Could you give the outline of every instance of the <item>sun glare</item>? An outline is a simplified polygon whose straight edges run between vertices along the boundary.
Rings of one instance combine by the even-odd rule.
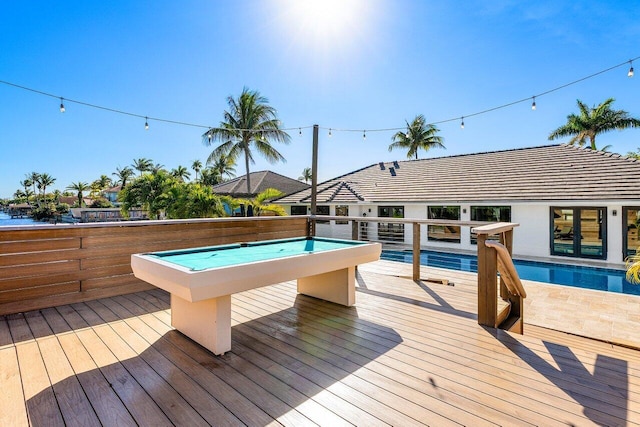
[[[360,33],[364,25],[362,18],[364,14],[365,0],[288,0],[286,4],[290,23],[295,28],[297,37],[303,37],[305,43],[319,43],[326,46],[331,45],[335,46],[347,40],[353,32]]]

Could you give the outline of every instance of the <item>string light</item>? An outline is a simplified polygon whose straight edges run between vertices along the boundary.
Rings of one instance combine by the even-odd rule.
[[[454,121],[461,120],[461,128],[464,128],[464,117],[471,117],[484,114],[532,100],[532,109],[535,109],[535,98],[540,97],[576,84],[629,64],[628,77],[633,77],[634,73],[633,65],[633,61],[640,59],[640,55],[621,63],[599,71],[554,88],[540,93],[534,96],[518,100],[469,114],[466,116],[450,118],[429,123],[431,125],[435,125]],[[136,117],[145,119],[145,124],[148,125],[149,117],[138,114],[72,99],[66,99],[66,101],[114,113]],[[36,93],[42,95],[60,99],[60,110],[63,114],[66,110],[64,104],[65,98],[56,95],[2,80],[0,80],[0,83]],[[214,138],[211,132],[215,129],[222,129],[204,125],[153,117],[150,119],[160,122],[202,128],[210,130],[205,135],[210,141]],[[406,129],[406,127],[395,127],[397,128],[375,129],[370,129],[369,132],[377,132],[398,131]],[[333,130],[344,132],[358,132],[358,129],[343,129],[329,128],[329,136],[332,136]],[[224,130],[245,131],[252,131],[252,129],[232,129],[224,128]],[[281,131],[291,131],[295,129],[295,128],[282,128]],[[366,129],[363,133],[363,139],[366,139]],[[300,136],[303,127],[298,127]],[[304,126],[304,128],[310,128],[313,126]]]
[[[333,129],[329,128],[328,136],[331,138],[332,136],[332,130]]]
[[[366,130],[363,130],[363,140],[366,140]]]
[[[302,135],[302,131],[300,127],[299,129],[299,135],[301,138]]]
[[[536,103],[535,98],[537,97],[533,96],[532,100],[533,98],[533,101],[531,107],[532,110],[536,110]]]
[[[148,119],[149,118],[145,117],[145,123],[144,127],[146,131],[147,130],[149,129]]]

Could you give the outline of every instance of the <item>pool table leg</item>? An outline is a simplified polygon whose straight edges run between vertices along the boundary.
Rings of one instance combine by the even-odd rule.
[[[227,295],[196,302],[190,302],[171,294],[171,322],[173,327],[217,355],[223,354],[231,349],[231,296]]]
[[[299,293],[347,306],[353,306],[355,303],[355,266],[351,266],[347,268],[311,276],[304,277],[297,280],[297,289]]]

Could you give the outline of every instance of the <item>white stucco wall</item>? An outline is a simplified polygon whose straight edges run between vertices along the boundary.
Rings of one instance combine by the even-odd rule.
[[[624,261],[622,250],[623,240],[622,232],[624,219],[622,213],[622,206],[640,206],[640,199],[637,203],[616,201],[598,202],[590,201],[586,202],[524,203],[513,203],[497,202],[492,204],[484,203],[429,203],[429,205],[460,206],[462,221],[470,221],[470,207],[482,205],[511,206],[511,221],[519,224],[514,231],[514,257],[552,258],[569,262],[581,260],[581,258],[550,256],[550,207],[605,207],[607,218],[607,259],[594,262],[619,267]],[[422,225],[421,230],[421,245],[423,249],[451,250],[476,252],[476,246],[470,243],[470,227],[461,227],[461,244],[427,240],[427,225]],[[317,224],[317,234],[322,236],[347,239],[351,239],[351,224],[336,225],[332,220],[331,224]],[[406,218],[427,218],[427,203],[397,203],[396,206],[404,206]],[[378,205],[349,205],[349,216],[358,216],[377,217]],[[369,223],[368,239],[377,240],[377,223]],[[412,242],[412,225],[405,224],[405,244],[409,246]],[[331,205],[330,214],[335,216],[335,206]]]

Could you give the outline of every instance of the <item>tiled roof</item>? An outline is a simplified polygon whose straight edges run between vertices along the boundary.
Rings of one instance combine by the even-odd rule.
[[[246,184],[246,176],[244,175],[235,178],[213,186],[212,188],[215,193],[223,195],[229,195],[233,197],[254,197],[258,194],[269,188],[274,188],[281,191],[286,195],[303,190],[308,189],[310,186],[304,182],[281,175],[271,171],[250,172],[251,193],[247,193]]]
[[[455,202],[472,201],[540,201],[563,200],[619,200],[640,199],[640,162],[611,153],[606,153],[563,144],[417,160],[381,163],[372,165],[322,183],[318,185],[318,203],[349,203],[368,202],[375,203],[396,202],[447,201]],[[310,203],[310,188],[279,199],[277,203]]]

